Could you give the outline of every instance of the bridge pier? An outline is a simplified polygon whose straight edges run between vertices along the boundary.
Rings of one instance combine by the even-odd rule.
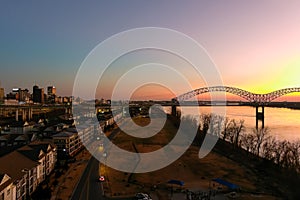
[[[264,128],[264,106],[256,106],[256,129],[258,129],[259,120],[261,120],[262,124],[262,128]],[[261,107],[261,111],[259,111],[259,107]]]
[[[177,114],[176,105],[172,105],[171,110],[171,115],[173,116],[177,116]]]
[[[32,108],[16,108],[15,113],[15,120],[18,121],[19,121],[19,112],[20,114],[23,122],[24,121],[28,121],[26,120],[30,121],[31,120],[33,115],[33,111]]]
[[[22,109],[22,121],[25,122],[27,118],[27,113],[26,109]]]
[[[29,108],[29,121],[31,121],[33,116],[33,112],[32,108]]]
[[[16,116],[15,120],[18,121],[20,120],[18,120],[19,112],[18,114],[18,109],[16,109]]]

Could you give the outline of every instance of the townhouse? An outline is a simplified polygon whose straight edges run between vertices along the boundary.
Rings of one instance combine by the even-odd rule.
[[[78,125],[77,128],[70,128],[66,129],[63,131],[52,136],[53,140],[53,143],[56,145],[58,154],[62,157],[66,157],[70,156],[72,157],[81,150],[84,146],[89,144],[93,141],[95,134],[98,130],[94,124],[90,125],[86,124],[88,125]]]
[[[26,197],[31,195],[36,189],[39,184],[45,180],[46,176],[50,174],[53,169],[54,169],[56,161],[56,148],[53,144],[45,142],[35,142],[28,145],[22,147],[10,153],[0,157],[0,175],[2,171],[3,177],[4,177],[0,185],[0,198],[17,200],[26,199]],[[11,182],[11,186],[7,183]],[[10,187],[5,187],[7,185]]]
[[[37,176],[38,184],[45,180],[46,176],[50,174],[53,169],[54,169],[56,161],[56,149],[54,145],[50,143],[44,142],[34,142],[27,145],[16,150],[19,152],[30,159],[34,161],[38,161],[40,163],[37,167]]]
[[[15,187],[15,194],[12,195],[14,195],[16,200],[26,199],[26,196],[32,194],[35,190],[38,184],[37,175],[37,167],[40,163],[38,161],[34,161],[25,156],[19,152],[18,151],[14,151],[0,158],[0,170],[1,172],[6,174],[10,177],[11,177],[13,184]]]
[[[14,196],[15,192],[16,194],[15,187],[13,184],[12,178],[6,174],[0,172],[0,200],[15,200],[15,194]]]

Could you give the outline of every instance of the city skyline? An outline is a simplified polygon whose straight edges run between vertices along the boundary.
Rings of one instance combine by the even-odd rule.
[[[300,16],[299,11],[300,2],[294,1],[285,2],[279,1],[254,1],[248,2],[232,1],[196,2],[182,3],[178,1],[152,2],[145,2],[133,1],[129,3],[120,1],[112,3],[93,2],[93,4],[81,4],[77,2],[50,2],[44,3],[32,2],[6,2],[1,5],[0,23],[2,27],[2,36],[0,40],[2,44],[0,48],[1,86],[5,88],[5,94],[15,87],[28,88],[30,91],[35,83],[41,87],[55,85],[58,89],[57,94],[64,96],[71,96],[73,83],[76,73],[82,62],[91,50],[102,41],[119,32],[138,27],[162,27],[177,30],[191,37],[204,47],[218,68],[223,79],[224,85],[237,87],[256,93],[265,93],[288,87],[299,87],[298,74],[300,70],[299,48],[300,40]],[[205,87],[202,83],[191,81],[194,88]]]

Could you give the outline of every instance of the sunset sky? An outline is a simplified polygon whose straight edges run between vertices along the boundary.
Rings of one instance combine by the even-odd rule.
[[[288,87],[300,87],[300,1],[295,0],[285,1],[270,0],[242,1],[238,0],[195,1],[144,1],[138,0],[126,1],[122,0],[114,1],[18,1],[0,1],[0,66],[1,70],[0,77],[1,84],[7,94],[14,87],[28,88],[31,92],[34,82],[41,87],[55,84],[59,95],[72,95],[72,89],[75,76],[82,62],[92,49],[102,41],[115,34],[129,29],[143,27],[160,27],[172,29],[183,33],[191,37],[204,47],[220,71],[224,85],[237,87],[256,93],[264,93]],[[204,86],[202,82],[190,80],[195,88]],[[151,98],[151,91],[158,91],[146,86],[147,98]]]

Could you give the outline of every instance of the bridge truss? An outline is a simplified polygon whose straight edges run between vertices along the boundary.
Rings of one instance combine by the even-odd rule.
[[[299,87],[291,88],[287,88],[278,90],[265,94],[258,94],[254,93],[234,87],[222,86],[215,86],[211,87],[205,87],[196,89],[183,94],[174,99],[180,101],[184,101],[189,99],[193,97],[204,93],[217,92],[225,92],[229,93],[234,94],[243,98],[250,102],[260,104],[260,105],[268,103],[280,97],[290,93],[300,92],[300,88]]]

